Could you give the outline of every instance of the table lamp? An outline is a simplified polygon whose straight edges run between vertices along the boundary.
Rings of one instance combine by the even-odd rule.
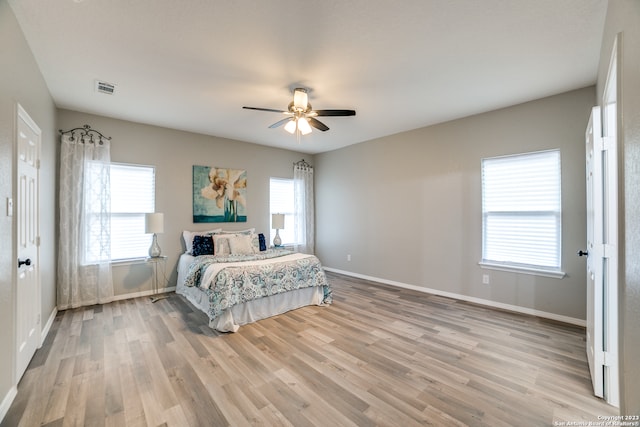
[[[161,249],[158,244],[157,239],[157,233],[163,233],[164,229],[163,213],[146,213],[145,218],[145,234],[153,233],[152,243],[149,249],[149,256],[153,258],[158,258],[161,254]]]
[[[273,243],[274,247],[278,247],[282,246],[282,242],[279,233],[279,229],[284,229],[285,214],[276,213],[272,215],[272,229],[276,229],[276,234],[274,238]]]

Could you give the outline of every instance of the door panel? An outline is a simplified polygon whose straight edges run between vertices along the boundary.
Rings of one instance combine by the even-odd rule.
[[[18,105],[17,140],[17,155],[18,187],[16,209],[18,254],[17,271],[16,307],[17,347],[16,367],[17,381],[21,378],[38,346],[40,341],[40,287],[39,264],[39,167],[40,141],[41,133],[39,128],[22,108]]]
[[[616,37],[602,100],[602,108],[597,107],[593,109],[586,135],[587,199],[587,235],[588,245],[587,280],[587,354],[595,394],[603,398],[612,406],[619,406],[618,329],[618,238],[617,123],[618,112],[617,93],[623,89],[618,87],[617,66],[620,56],[618,39]]]
[[[602,187],[602,145],[600,111],[600,107],[593,107],[585,137],[586,147],[586,178],[587,200],[587,341],[587,353],[594,393],[598,397],[604,397],[603,313],[603,252],[602,238],[603,234],[602,223],[603,214]]]
[[[623,88],[619,87],[618,70],[618,62],[621,58],[620,43],[616,37],[602,100],[602,128],[603,144],[602,167],[603,219],[602,217],[603,230],[604,258],[605,267],[603,271],[603,348],[605,356],[604,381],[604,399],[613,406],[619,406],[618,329],[618,216],[617,146],[617,125],[618,111],[617,94],[622,92]]]

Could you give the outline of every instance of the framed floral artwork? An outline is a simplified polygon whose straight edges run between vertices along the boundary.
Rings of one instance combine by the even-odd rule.
[[[207,166],[201,166],[193,165],[193,223],[227,222],[247,222],[246,207],[246,189],[247,183],[246,170]]]

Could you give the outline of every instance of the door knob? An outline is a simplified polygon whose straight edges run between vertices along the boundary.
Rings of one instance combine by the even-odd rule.
[[[31,265],[31,261],[28,257],[26,260],[22,260],[18,259],[18,265],[19,269],[22,265],[30,266]]]
[[[584,256],[588,256],[588,251],[579,250],[577,253],[577,255],[581,257]]]

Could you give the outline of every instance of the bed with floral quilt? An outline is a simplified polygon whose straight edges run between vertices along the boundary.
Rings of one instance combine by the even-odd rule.
[[[223,332],[236,332],[239,326],[309,305],[329,305],[332,301],[331,289],[319,259],[313,255],[303,254],[281,249],[270,249],[265,251],[249,253],[226,253],[215,255],[196,255],[186,253],[181,256],[178,268],[178,281],[176,291],[208,316],[210,327]]]

